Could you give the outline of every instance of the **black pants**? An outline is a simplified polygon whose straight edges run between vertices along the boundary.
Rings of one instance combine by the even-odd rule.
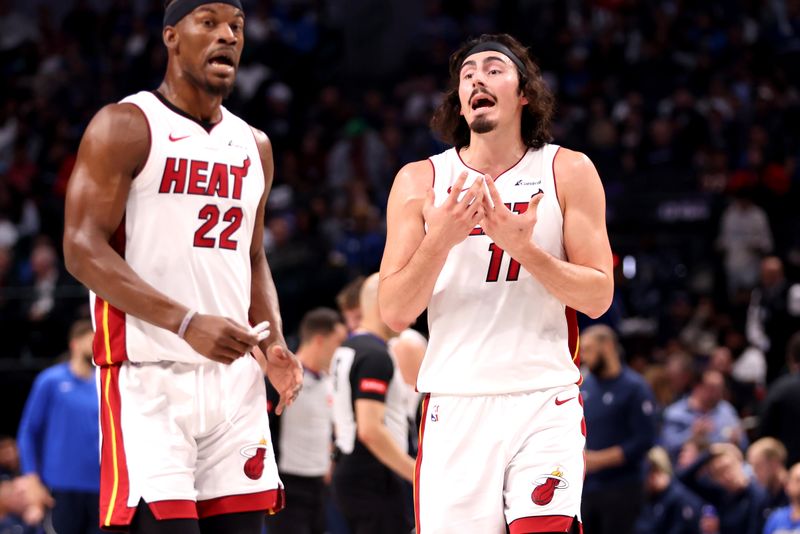
[[[55,505],[46,521],[50,521],[53,529],[57,534],[98,534],[102,532],[99,527],[99,493],[72,491],[59,491],[55,490],[51,492],[55,501]]]
[[[266,521],[269,534],[323,534],[326,530],[325,503],[326,486],[322,477],[308,477],[298,476],[281,473],[280,477],[285,487],[286,504],[283,510],[273,516],[269,516]]]
[[[631,481],[609,486],[600,491],[589,493],[584,493],[582,500],[582,520],[585,534],[629,534],[633,532],[635,522],[641,512],[643,505],[643,484],[638,481]]]
[[[199,520],[189,519],[157,520],[147,504],[140,500],[129,530],[129,534],[261,534],[264,523],[264,511],[234,513],[215,516]]]
[[[333,485],[334,498],[347,522],[352,534],[408,534],[413,526],[408,520],[405,512],[404,493],[401,479],[387,468],[385,472],[363,477],[347,476],[334,472]]]

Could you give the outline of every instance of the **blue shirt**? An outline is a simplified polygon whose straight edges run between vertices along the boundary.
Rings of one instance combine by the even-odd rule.
[[[702,500],[689,491],[686,487],[677,480],[673,480],[667,488],[660,494],[651,497],[646,503],[639,517],[636,522],[634,530],[636,534],[700,534],[699,524],[701,515]]]
[[[707,437],[711,443],[722,442],[729,442],[731,434],[738,431],[742,437],[739,443],[740,448],[747,449],[747,440],[742,430],[740,420],[733,406],[725,400],[720,401],[713,409],[706,413],[692,409],[689,404],[689,398],[685,397],[668,406],[664,412],[664,417],[661,435],[661,442],[673,460],[676,459],[681,447],[692,435],[692,427],[695,422],[702,417],[710,419],[713,424],[713,429]]]
[[[581,387],[581,393],[583,397],[587,434],[586,449],[596,451],[619,445],[623,450],[625,461],[623,465],[588,474],[584,486],[584,492],[599,491],[611,484],[627,482],[643,479],[643,462],[647,452],[654,444],[656,436],[655,400],[650,387],[640,375],[624,365],[620,374],[614,378],[605,381],[591,374],[586,376]]]
[[[66,362],[47,369],[37,376],[25,405],[18,433],[18,443],[22,474],[36,473],[51,490],[68,491],[98,492],[100,479],[99,466],[99,398],[94,377],[83,379],[73,374]]]
[[[794,521],[791,516],[791,506],[787,506],[775,510],[769,517],[763,530],[763,534],[800,534],[800,519]]]

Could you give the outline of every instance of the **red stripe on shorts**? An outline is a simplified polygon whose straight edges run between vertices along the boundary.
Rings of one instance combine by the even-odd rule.
[[[129,480],[121,424],[121,400],[119,388],[120,365],[100,367],[101,417],[100,515],[100,527],[108,529],[119,529],[129,525],[136,508],[129,508],[127,504],[129,493]]]
[[[416,460],[413,486],[414,500],[415,518],[416,534],[421,534],[420,517],[420,501],[419,497],[420,487],[419,489],[420,482],[421,464],[422,460],[424,431],[427,420],[428,407],[430,398],[430,394],[426,394],[423,400],[421,410],[421,420],[419,432],[418,449]]]
[[[569,532],[572,526],[573,521],[573,517],[558,515],[551,515],[549,516],[535,516],[520,518],[513,521],[509,526],[510,534],[523,534],[545,532]],[[579,533],[583,532],[582,525],[579,521]]]
[[[197,506],[198,516],[202,518],[226,514],[259,511],[263,511],[268,514],[273,515],[278,512],[284,507],[285,499],[283,487],[256,493],[226,496],[205,500],[198,501]]]

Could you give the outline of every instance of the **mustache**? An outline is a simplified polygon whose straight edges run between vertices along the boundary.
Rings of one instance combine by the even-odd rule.
[[[485,88],[481,87],[476,87],[471,94],[468,100],[470,102],[479,94],[484,94],[494,99],[495,100],[497,100],[495,96],[489,91]]]

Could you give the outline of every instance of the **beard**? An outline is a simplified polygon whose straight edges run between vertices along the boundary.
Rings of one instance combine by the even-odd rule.
[[[606,368],[606,363],[605,359],[602,355],[598,355],[592,365],[589,365],[589,370],[594,376],[598,377],[602,376]]]
[[[235,73],[230,82],[222,81],[213,81],[204,73],[197,75],[193,72],[186,70],[186,77],[190,79],[193,85],[203,89],[208,94],[211,96],[221,96],[224,100],[232,93],[235,82]]]
[[[483,134],[493,131],[497,125],[496,123],[484,117],[476,117],[469,126],[471,131],[477,134]]]

